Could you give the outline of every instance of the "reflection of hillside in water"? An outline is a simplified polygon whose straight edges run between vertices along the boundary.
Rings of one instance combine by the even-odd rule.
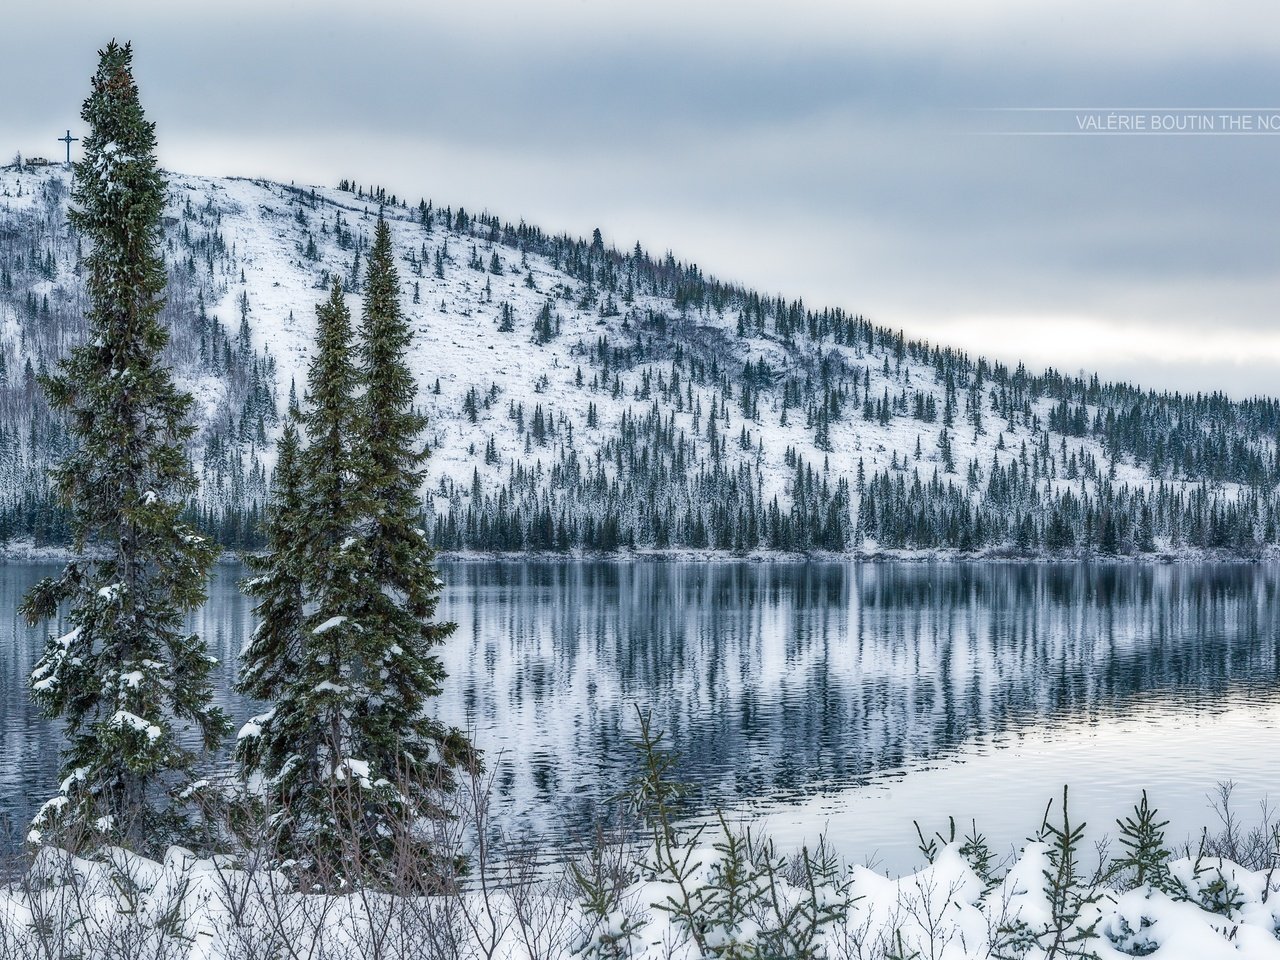
[[[615,791],[631,768],[635,703],[649,707],[684,757],[683,772],[714,800],[784,794],[851,782],[946,751],[974,737],[1047,716],[1087,716],[1122,710],[1135,697],[1152,694],[1175,710],[1209,705],[1230,686],[1272,687],[1277,681],[1276,570],[1257,566],[970,565],[966,564],[842,565],[644,564],[457,565],[449,568],[450,598],[444,613],[461,623],[447,656],[451,677],[443,712],[474,724],[492,757],[501,750],[500,789],[521,808],[556,799],[554,810]]]
[[[0,563],[0,630],[9,638],[0,644],[0,850],[9,849],[27,833],[25,827],[37,807],[55,792],[58,781],[59,754],[64,744],[57,726],[41,717],[30,702],[27,678],[44,650],[45,635],[51,630],[61,633],[70,628],[65,616],[47,626],[29,628],[17,614],[17,607],[28,588],[43,577],[59,575],[61,564]],[[238,653],[253,624],[251,605],[236,585],[246,570],[236,562],[216,565],[208,589],[208,602],[190,618],[191,627],[200,635],[219,662],[214,674],[215,698],[225,708],[236,726],[254,711],[253,704],[232,691]],[[194,747],[199,738],[188,738]]]
[[[1276,616],[1277,568],[1241,565],[1159,566],[868,564],[449,564],[441,614],[460,623],[444,652],[450,674],[439,709],[450,722],[475,725],[506,802],[544,821],[582,814],[592,801],[613,794],[633,770],[634,703],[650,707],[685,759],[682,771],[716,801],[789,796],[821,787],[836,788],[940,754],[986,734],[1047,718],[1087,718],[1125,711],[1137,696],[1170,712],[1212,708],[1223,696],[1276,698],[1280,642]],[[55,785],[60,736],[30,705],[25,680],[43,645],[43,631],[26,629],[13,611],[26,587],[56,566],[0,564],[0,624],[13,638],[0,650],[0,815],[10,814],[19,828]],[[253,623],[250,606],[235,586],[243,568],[224,564],[215,571],[208,604],[192,621],[219,660],[218,697],[237,725],[256,709],[232,692],[236,655]]]

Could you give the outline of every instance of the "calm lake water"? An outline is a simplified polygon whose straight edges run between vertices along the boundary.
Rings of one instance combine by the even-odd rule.
[[[824,828],[845,855],[903,871],[917,860],[912,819],[940,828],[951,813],[966,826],[971,818],[1003,849],[1037,828],[1046,802],[1070,782],[1074,808],[1105,833],[1146,788],[1172,822],[1171,837],[1181,842],[1213,819],[1205,799],[1218,780],[1235,779],[1242,814],[1250,818],[1268,792],[1280,798],[1280,567],[1240,564],[1145,566],[927,564],[569,563],[443,565],[446,592],[440,613],[459,627],[443,651],[450,678],[438,709],[449,721],[468,728],[489,758],[505,823],[569,843],[635,770],[635,708],[649,709],[680,754],[682,777],[696,785],[695,811],[724,807],[737,816],[760,819],[783,843],[812,839]],[[58,733],[29,706],[24,680],[41,651],[43,633],[27,629],[13,611],[25,587],[57,567],[11,563],[0,567],[0,735],[0,812],[20,825],[56,783]],[[220,699],[238,723],[255,710],[229,690],[236,655],[253,620],[236,586],[240,567],[218,567],[207,604],[194,623],[221,661]]]

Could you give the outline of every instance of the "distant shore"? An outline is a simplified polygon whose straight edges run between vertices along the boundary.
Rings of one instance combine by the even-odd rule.
[[[1208,562],[1257,563],[1280,560],[1280,547],[1271,545],[1250,553],[1216,549],[1181,548],[1134,554],[1105,554],[1093,551],[1019,553],[1010,549],[992,548],[981,551],[964,551],[951,549],[913,550],[861,550],[841,552],[732,551],[680,549],[658,550],[644,548],[611,552],[572,551],[566,552],[534,551],[515,552],[441,551],[436,556],[441,563],[519,563],[528,561],[690,563],[733,562],[766,564],[843,563],[906,563],[961,562],[1003,564],[1058,563],[1093,563],[1113,565],[1178,564]],[[29,540],[14,540],[0,546],[0,561],[36,563],[63,563],[77,555],[70,547],[54,545],[37,545]],[[236,563],[243,554],[236,551],[225,551],[219,562]]]

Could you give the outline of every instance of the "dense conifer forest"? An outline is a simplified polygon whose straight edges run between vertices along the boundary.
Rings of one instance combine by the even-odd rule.
[[[944,550],[991,555],[1258,554],[1277,543],[1280,406],[1274,399],[1171,393],[995,362],[906,336],[854,313],[763,294],[713,278],[673,256],[562,235],[345,181],[336,190],[171,175],[162,246],[169,287],[160,321],[173,332],[165,357],[196,401],[197,431],[188,444],[200,485],[187,517],[229,549],[257,549],[283,413],[301,386],[314,332],[313,304],[334,277],[359,296],[377,214],[387,216],[404,285],[404,307],[421,343],[412,358],[431,451],[423,526],[443,551],[829,553]],[[60,168],[7,169],[0,178],[0,540],[63,545],[69,533],[45,469],[67,453],[69,438],[46,406],[36,380],[85,335],[84,241],[67,219],[69,175]]]

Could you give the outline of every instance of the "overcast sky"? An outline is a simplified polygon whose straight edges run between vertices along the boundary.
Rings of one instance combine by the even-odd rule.
[[[416,2],[51,2],[7,5],[0,15],[0,153],[60,155],[62,130],[82,131],[77,117],[100,46],[112,37],[134,42],[136,75],[167,166],[184,172],[245,175],[331,185],[343,177],[580,235],[599,226],[608,241],[697,261],[708,273],[817,305],[838,305],[911,333],[1007,359],[1132,379],[1154,387],[1280,393],[1280,135],[1002,135],[1001,130],[1068,133],[1080,112],[1131,108],[1280,109],[1280,5],[1270,2],[947,0],[923,3],[552,0],[420,0]],[[1073,108],[1055,113],[1002,113],[1006,107]]]

